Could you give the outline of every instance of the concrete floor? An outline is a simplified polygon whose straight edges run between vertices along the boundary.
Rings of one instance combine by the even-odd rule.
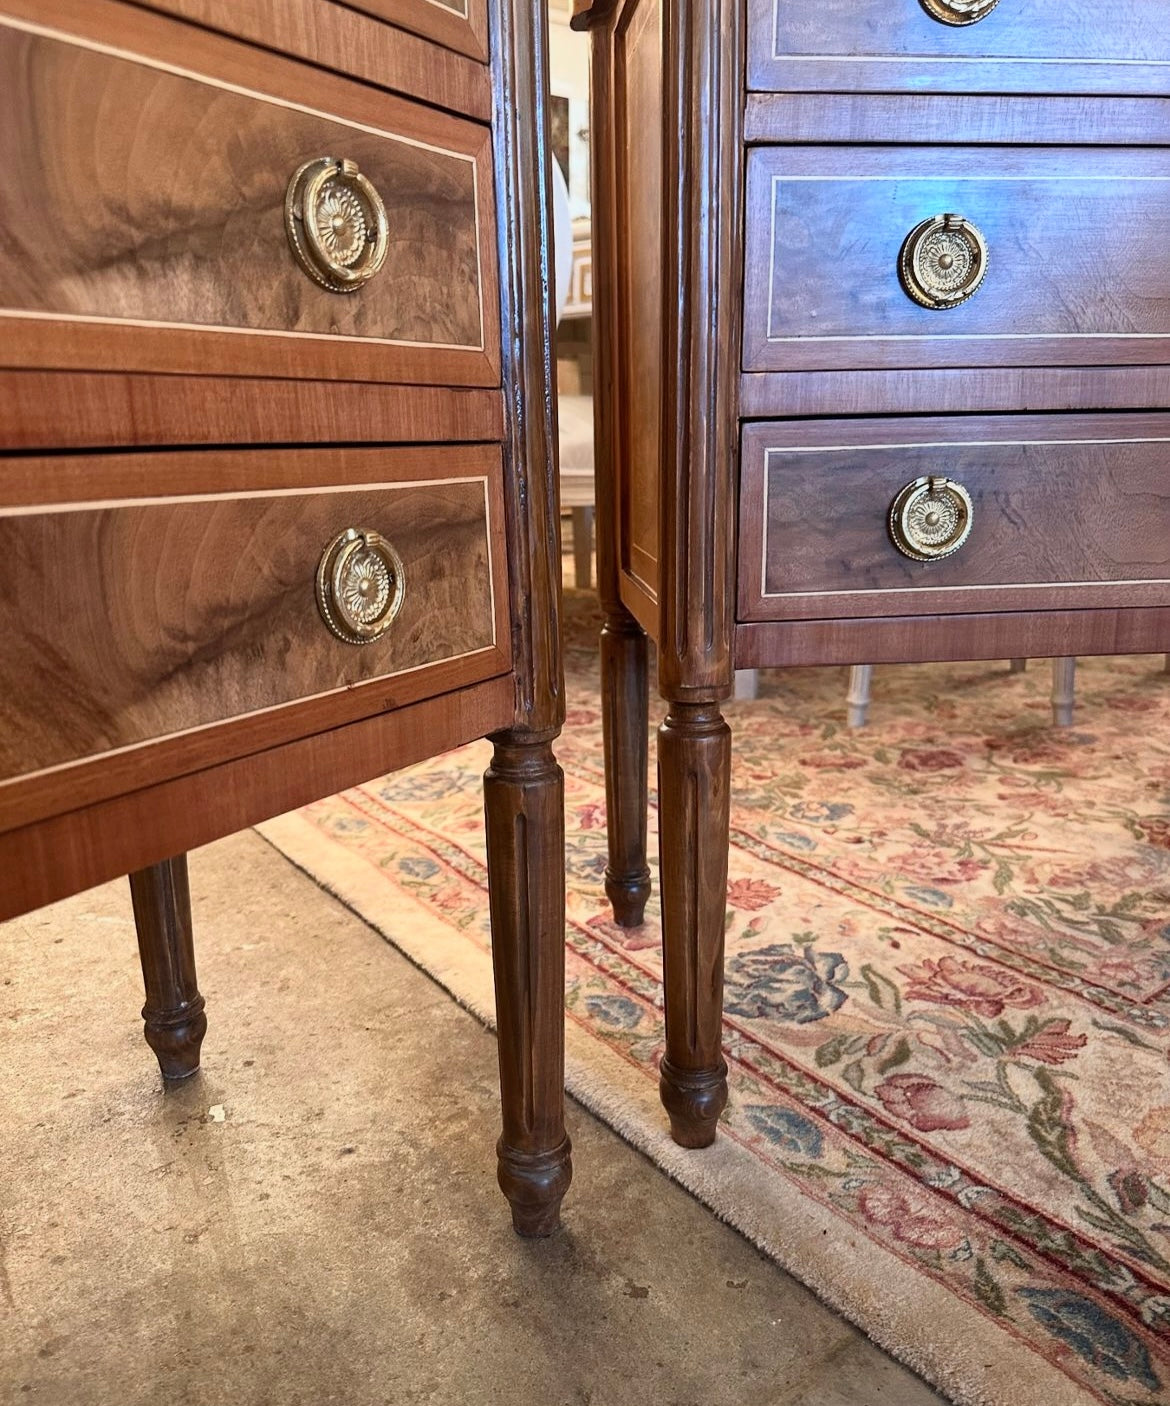
[[[497,1105],[494,1039],[432,982],[251,833],[197,852],[191,863],[201,981],[210,1020],[202,1074],[164,1093],[136,1017],[142,997],[127,885],[111,885],[0,928],[0,1107],[0,1402],[64,1406],[302,1406],[505,1402],[512,1406],[927,1406],[940,1400],[581,1109],[569,1106],[577,1172],[561,1234],[546,1243],[515,1238],[493,1176]]]

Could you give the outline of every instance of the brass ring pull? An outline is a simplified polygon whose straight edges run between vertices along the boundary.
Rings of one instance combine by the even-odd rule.
[[[929,309],[944,309],[956,307],[974,295],[984,280],[988,263],[988,250],[981,232],[961,215],[948,213],[922,221],[907,236],[899,255],[899,274],[905,291],[918,304]]]
[[[301,165],[288,184],[285,201],[285,226],[290,245],[300,267],[316,282],[331,292],[348,293],[358,289],[382,268],[390,242],[386,208],[376,189],[353,161],[325,156]]]
[[[932,18],[946,24],[954,26],[966,26],[982,20],[996,8],[1000,0],[921,0],[922,7]]]
[[[405,573],[401,559],[389,542],[378,533],[350,528],[342,532],[328,544],[320,559],[316,575],[316,599],[323,620],[332,633],[347,644],[362,645],[372,643],[383,636],[401,609],[405,594]]]
[[[973,504],[968,492],[960,483],[941,476],[923,476],[904,486],[890,506],[888,525],[893,544],[903,555],[920,562],[940,560],[958,551],[968,539],[973,521]]]

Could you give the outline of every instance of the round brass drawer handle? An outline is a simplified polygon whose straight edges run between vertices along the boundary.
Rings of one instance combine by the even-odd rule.
[[[888,523],[890,535],[895,546],[902,554],[916,561],[929,562],[944,558],[958,551],[968,539],[973,521],[973,504],[968,492],[960,483],[942,476],[923,476],[904,486],[891,504]]]
[[[961,215],[946,213],[923,221],[912,230],[904,242],[899,257],[899,273],[905,291],[918,304],[929,309],[945,309],[955,307],[969,299],[979,288],[986,274],[988,259],[987,245],[980,231]]]
[[[316,600],[323,620],[332,633],[347,644],[362,645],[372,643],[383,636],[401,609],[406,587],[404,567],[399,555],[387,540],[376,532],[348,528],[330,542],[321,556],[316,575]]]
[[[931,17],[943,23],[954,26],[963,26],[975,23],[983,19],[995,9],[1000,0],[921,0],[922,6]]]
[[[379,271],[385,260],[390,240],[386,208],[378,192],[353,161],[324,156],[305,163],[295,172],[287,188],[285,202],[285,226],[290,245],[300,267],[316,282],[331,292],[347,293],[356,291]]]

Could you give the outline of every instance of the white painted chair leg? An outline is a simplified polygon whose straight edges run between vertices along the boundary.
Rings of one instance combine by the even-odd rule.
[[[1009,671],[1012,675],[1023,673],[1027,670],[1027,658],[1022,659],[1018,658],[1010,660],[1010,667]]]
[[[858,665],[851,668],[847,696],[847,723],[850,728],[861,728],[866,726],[870,700],[873,665]]]
[[[594,524],[594,508],[590,506],[578,506],[571,509],[572,523],[575,587],[579,589],[589,589],[591,585]]]
[[[1072,726],[1074,710],[1076,661],[1075,657],[1054,658],[1052,662],[1053,674],[1052,699],[1053,721],[1055,726],[1062,727]]]
[[[737,700],[750,701],[757,699],[759,695],[759,671],[755,669],[743,669],[735,671],[734,696]]]

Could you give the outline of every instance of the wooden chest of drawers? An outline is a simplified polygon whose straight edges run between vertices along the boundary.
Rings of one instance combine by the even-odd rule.
[[[0,0],[0,146],[9,176],[0,195],[0,633],[0,918],[130,872],[147,988],[146,1034],[168,1077],[194,1071],[206,1022],[195,976],[184,853],[214,837],[482,735],[496,742],[486,795],[504,1118],[498,1165],[518,1230],[550,1231],[571,1173],[563,1112],[563,784],[551,750],[561,722],[555,434],[549,399],[548,165],[543,26],[535,7],[515,0],[232,0],[175,0],[146,7],[100,0]]]
[[[1002,0],[762,0],[578,0],[577,24],[594,29],[594,273],[600,385],[597,452],[599,575],[606,613],[602,642],[610,855],[607,886],[619,923],[640,922],[650,880],[646,862],[646,634],[656,640],[667,716],[659,737],[661,868],[668,1037],[660,1087],[677,1141],[708,1144],[727,1095],[720,1022],[731,740],[720,710],[738,667],[1164,650],[1170,640],[1170,277],[1167,273],[1170,11],[1161,0],[1038,8]]]

